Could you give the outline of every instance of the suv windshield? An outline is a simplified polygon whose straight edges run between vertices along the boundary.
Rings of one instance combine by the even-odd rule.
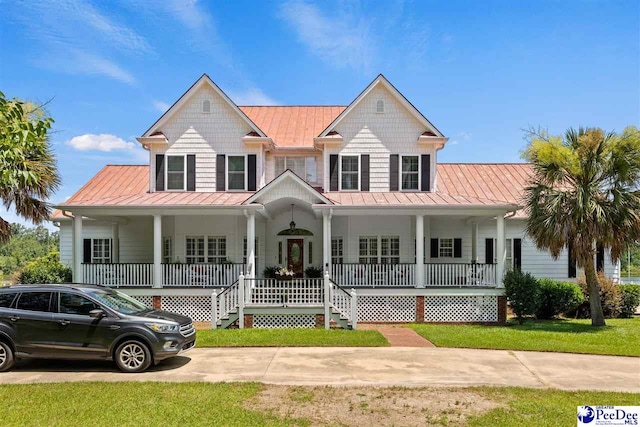
[[[149,308],[132,298],[115,290],[108,291],[100,290],[90,290],[89,293],[98,301],[108,307],[122,314],[130,315],[139,313],[150,310]]]

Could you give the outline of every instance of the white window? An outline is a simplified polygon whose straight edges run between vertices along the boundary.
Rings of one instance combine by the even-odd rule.
[[[202,236],[190,236],[186,238],[186,254],[185,259],[188,264],[205,263],[205,238]]]
[[[364,236],[359,238],[359,263],[364,264],[378,264],[378,236]]]
[[[387,236],[385,237],[381,237],[381,249],[380,260],[381,264],[400,264],[400,240],[398,236],[393,236],[391,237]]]
[[[379,113],[384,113],[385,109],[384,101],[382,100],[378,100],[376,104],[376,112]]]
[[[227,190],[246,190],[246,167],[245,156],[227,156]]]
[[[172,262],[172,252],[173,254],[172,240],[171,236],[164,236],[163,239],[163,260],[162,262],[167,264]]]
[[[207,237],[207,263],[220,264],[226,262],[226,237]]]
[[[111,239],[92,239],[92,246],[91,263],[100,264],[111,263]]]
[[[332,264],[343,264],[343,240],[340,236],[340,238],[332,238],[331,243],[331,260]]]
[[[444,258],[449,258],[453,257],[453,239],[451,238],[440,238],[439,241],[439,251],[438,253],[439,257]]]
[[[419,158],[418,156],[401,156],[401,190],[419,190],[419,172],[420,174]]]
[[[311,156],[305,157],[290,157],[280,156],[275,158],[275,172],[277,176],[286,170],[289,169],[308,183],[317,183],[317,170],[316,157]]]
[[[506,258],[505,261],[505,269],[509,269],[513,268],[513,243],[512,239],[505,239]],[[493,262],[497,264],[497,239],[494,239],[494,258]]]
[[[244,237],[243,242],[243,264],[247,265],[247,239],[248,238]],[[256,236],[255,240],[254,245],[254,254],[255,264],[257,267],[258,263],[258,252],[259,254],[258,247],[258,239]],[[281,259],[281,252],[279,255]],[[281,245],[280,248],[281,250]]]
[[[341,156],[341,190],[359,190],[359,156]]]
[[[166,174],[167,176],[167,190],[185,190],[185,156],[173,156],[169,155],[171,156],[166,156],[167,162]]]
[[[202,104],[202,112],[205,113],[210,113],[211,111],[211,105],[209,100],[204,100]]]

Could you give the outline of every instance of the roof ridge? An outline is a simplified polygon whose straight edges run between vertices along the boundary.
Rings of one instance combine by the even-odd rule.
[[[333,104],[290,104],[286,105],[238,105],[239,108],[250,107],[276,108],[281,107],[279,108],[285,107],[283,108],[292,107],[344,107],[348,107],[348,105]]]
[[[104,167],[109,166],[128,167],[148,167],[151,165],[147,164],[112,164],[108,163]]]
[[[436,164],[441,165],[530,165],[533,163],[529,162],[439,162]]]

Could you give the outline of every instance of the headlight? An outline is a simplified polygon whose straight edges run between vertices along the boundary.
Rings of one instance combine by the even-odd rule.
[[[153,331],[161,333],[171,333],[178,332],[179,330],[179,325],[175,324],[152,323],[151,323],[146,323],[146,326],[153,330]]]

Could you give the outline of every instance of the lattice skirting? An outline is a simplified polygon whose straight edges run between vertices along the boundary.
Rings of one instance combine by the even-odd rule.
[[[424,315],[426,322],[498,322],[498,296],[425,296]]]
[[[161,296],[161,306],[163,310],[170,311],[190,317],[194,321],[198,322],[211,321],[212,308],[211,305],[211,297],[207,296]]]
[[[316,325],[316,319],[315,315],[253,315],[253,328],[269,328],[273,329],[278,328],[314,328]]]
[[[153,296],[147,295],[137,295],[131,297],[148,307],[151,308],[153,307]]]
[[[416,321],[416,297],[412,296],[359,296],[357,300],[357,314],[359,322],[411,322]]]

